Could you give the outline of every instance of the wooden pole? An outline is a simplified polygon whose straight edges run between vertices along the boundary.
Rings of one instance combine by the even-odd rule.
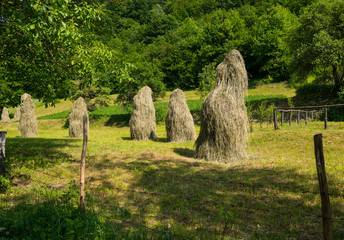
[[[324,119],[325,125],[325,129],[328,129],[327,118],[327,108],[325,108],[325,114]]]
[[[312,111],[311,114],[311,120],[313,123],[314,119],[314,111]]]
[[[321,199],[322,211],[323,225],[324,239],[327,240],[331,240],[334,238],[332,237],[331,220],[330,201],[329,196],[326,175],[324,158],[323,147],[322,138],[322,134],[316,134],[318,135],[314,135],[314,144],[316,163],[317,170],[318,176]]]
[[[284,110],[282,110],[281,113],[281,127],[283,125],[284,117]]]
[[[0,175],[4,176],[5,174],[5,149],[6,137],[7,131],[0,131]]]
[[[289,116],[289,126],[291,126],[292,118],[292,111],[290,111]]]
[[[80,171],[80,206],[83,211],[85,211],[85,168],[86,152],[87,148],[88,132],[88,121],[87,114],[84,114],[83,119],[83,145],[81,158]]]
[[[274,129],[277,130],[278,128],[277,113],[277,109],[274,109]]]
[[[301,123],[300,122],[300,113],[301,113],[299,109],[297,117],[297,124]]]
[[[308,122],[308,112],[306,110],[305,121],[306,126]]]

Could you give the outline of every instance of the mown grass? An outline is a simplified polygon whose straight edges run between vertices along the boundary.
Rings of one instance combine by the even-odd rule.
[[[62,128],[64,120],[39,120],[39,138],[27,139],[19,138],[15,124],[1,126],[9,131],[6,152],[12,186],[4,193],[0,195],[0,237],[11,239],[29,236],[33,239],[55,239],[76,238],[80,232],[80,238],[96,239],[163,239],[320,239],[322,226],[320,202],[312,141],[313,135],[320,132],[324,134],[325,159],[334,221],[333,228],[337,239],[341,238],[340,232],[344,230],[343,218],[344,214],[344,150],[344,123],[329,123],[329,130],[323,130],[323,123],[319,122],[288,126],[284,124],[280,130],[274,131],[272,125],[254,126],[254,132],[249,134],[248,159],[226,165],[194,159],[194,142],[178,143],[167,143],[163,124],[157,126],[158,141],[131,141],[128,127],[91,126],[88,146],[86,170],[87,210],[85,214],[79,211],[78,200],[79,164],[82,143],[81,139],[67,139],[68,130]]]

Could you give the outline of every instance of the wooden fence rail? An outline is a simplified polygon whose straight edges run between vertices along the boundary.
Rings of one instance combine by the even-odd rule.
[[[281,125],[283,125],[284,119],[284,114],[285,112],[289,112],[289,125],[291,125],[293,112],[297,112],[297,124],[301,123],[300,122],[301,117],[301,113],[305,113],[305,124],[309,123],[308,122],[309,112],[311,115],[311,120],[313,123],[314,119],[314,113],[318,112],[314,109],[324,109],[324,128],[328,130],[328,108],[333,107],[344,107],[344,104],[334,104],[332,105],[328,105],[312,106],[292,107],[278,108],[274,108],[274,128],[275,130],[279,129],[278,124],[278,120],[277,113],[281,111]],[[315,114],[316,119],[318,118],[318,114]]]

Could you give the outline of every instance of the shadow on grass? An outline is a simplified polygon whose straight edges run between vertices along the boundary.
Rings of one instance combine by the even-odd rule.
[[[121,137],[122,140],[127,141],[132,141],[131,137]]]
[[[74,160],[72,156],[64,149],[67,148],[79,148],[81,153],[81,148],[82,140],[78,139],[73,139],[69,138],[63,139],[33,138],[8,138],[6,141],[6,162],[10,164],[14,168],[18,168],[25,167],[31,169],[42,168],[46,168],[61,163],[65,161],[69,161]]]
[[[158,139],[143,140],[143,141],[147,141],[162,142],[167,142],[167,138],[156,138]],[[139,140],[132,140],[131,137],[121,137],[122,140],[127,141],[141,141]]]
[[[174,148],[173,151],[177,154],[181,156],[191,158],[195,157],[196,153],[195,151],[190,149],[184,148]]]
[[[98,172],[97,177],[90,177],[87,182],[89,208],[95,206],[106,220],[99,223],[97,216],[92,219],[100,226],[86,231],[90,239],[100,233],[106,239],[252,239],[321,239],[321,212],[317,181],[312,176],[299,174],[297,169],[241,166],[229,167],[225,165],[208,163],[208,162],[157,156],[153,153],[144,153],[137,159],[128,158],[122,159],[113,159],[113,156],[106,156],[99,161],[90,161],[88,168]],[[13,222],[22,219],[20,214],[24,213],[25,218],[34,219],[29,226],[33,229],[48,229],[57,235],[59,228],[50,228],[50,218],[56,219],[56,211],[62,219],[63,226],[75,227],[74,232],[78,232],[78,226],[87,222],[78,217],[78,212],[68,215],[68,210],[73,213],[72,208],[55,206],[48,201],[22,209],[18,207],[13,207],[0,217],[0,226],[4,219]],[[343,205],[333,205],[333,217],[342,217],[344,214]],[[336,222],[333,228],[336,233],[344,230],[343,222]],[[105,170],[110,170],[113,174],[103,174]],[[42,227],[42,222],[49,222],[48,226]],[[66,225],[64,221],[65,213],[68,219]],[[335,191],[336,185],[329,188]],[[180,148],[181,152],[190,150]],[[34,221],[40,217],[42,221]],[[62,238],[68,236],[61,233]],[[340,239],[340,235],[336,235],[336,239]]]
[[[110,159],[106,159],[107,167],[131,173],[133,179],[125,189],[118,188],[118,192],[125,195],[125,205],[135,209],[125,221],[137,225],[149,227],[149,222],[157,222],[156,228],[160,229],[169,226],[166,232],[177,239],[200,239],[209,238],[213,239],[233,236],[242,239],[284,239],[288,238],[303,239],[320,239],[322,234],[320,199],[318,189],[317,180],[309,176],[299,174],[297,169],[261,167],[263,168],[235,167],[229,168],[224,165],[207,163],[200,161],[164,158],[160,159],[153,155],[146,154],[137,160],[129,161],[125,160],[114,162]],[[333,216],[338,218],[344,215],[343,206],[337,204],[333,209]],[[102,180],[105,187],[114,188],[113,184],[109,178],[105,176]],[[334,226],[334,232],[339,232],[344,230],[343,222],[337,222]],[[117,197],[104,195],[111,202]],[[94,168],[103,168],[102,163],[98,163]],[[176,150],[184,153],[185,149],[176,149]],[[190,155],[191,151],[187,150],[185,154]]]
[[[120,127],[129,126],[130,114],[118,114],[116,115],[111,115],[109,119],[106,121],[105,126],[113,126]]]

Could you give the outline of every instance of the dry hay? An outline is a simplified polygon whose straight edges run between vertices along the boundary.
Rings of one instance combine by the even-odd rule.
[[[239,51],[233,49],[225,58],[223,62],[216,67],[217,74],[215,87],[207,96],[202,106],[201,119],[201,127],[199,136],[196,142],[196,150],[197,158],[226,163],[235,161],[239,159],[245,158],[245,149],[247,141],[247,133],[248,119],[244,99],[248,85],[248,79],[244,61]]]
[[[73,104],[72,108],[72,112],[69,115],[68,122],[69,120],[69,137],[74,138],[82,138],[83,136],[83,117],[86,113],[88,117],[87,107],[86,103],[82,97],[79,97]],[[87,127],[89,127],[89,125],[87,122]]]
[[[2,111],[1,117],[1,121],[4,122],[11,122],[9,115],[9,114],[8,110],[5,106]]]
[[[16,111],[14,116],[13,121],[19,121],[20,119],[20,108],[16,108]]]
[[[22,137],[34,137],[38,136],[37,129],[37,121],[34,110],[34,104],[32,100],[30,95],[26,93],[24,93],[21,97],[21,102],[22,104],[20,108],[20,118],[18,128],[21,133]]]
[[[195,139],[196,135],[193,118],[187,105],[183,91],[179,89],[175,89],[170,96],[167,115],[165,123],[166,123],[167,140],[171,142],[182,142],[191,140]]]
[[[133,111],[129,122],[130,128],[131,140],[140,140],[155,139],[157,138],[156,133],[156,124],[155,109],[153,104],[152,95],[152,90],[147,86],[146,86],[139,90],[136,96],[135,94],[133,106]]]

